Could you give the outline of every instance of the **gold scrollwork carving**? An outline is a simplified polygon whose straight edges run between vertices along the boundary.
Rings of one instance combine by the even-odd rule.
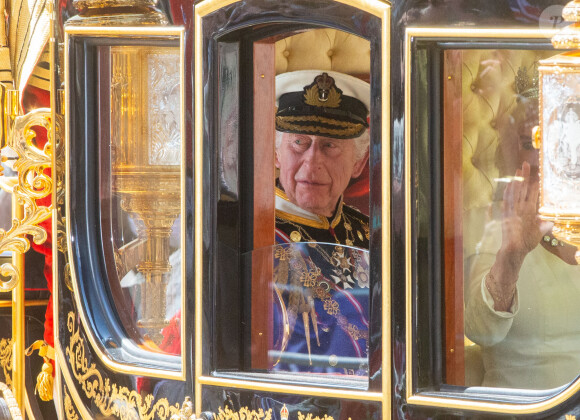
[[[24,215],[20,220],[14,219],[11,228],[7,231],[0,229],[0,252],[9,251],[23,254],[29,249],[30,245],[27,235],[32,236],[32,240],[37,244],[43,243],[47,238],[47,233],[39,224],[51,216],[51,208],[37,205],[35,200],[49,195],[52,191],[52,180],[50,174],[46,173],[51,166],[52,144],[50,125],[50,110],[44,109],[38,109],[23,116],[16,116],[8,144],[19,156],[14,165],[14,169],[18,172],[18,183],[12,187],[12,191],[18,203],[24,207]],[[0,268],[0,274],[9,280],[0,279],[0,291],[11,291],[16,285],[20,276],[17,268],[12,263],[5,263]],[[42,150],[33,143],[39,128],[47,130],[47,142]]]
[[[178,414],[180,409],[179,404],[171,406],[166,398],[161,398],[153,404],[154,398],[151,394],[143,396],[137,392],[110,382],[110,378],[104,378],[94,363],[89,364],[86,354],[84,339],[81,337],[75,313],[71,311],[67,317],[67,327],[70,334],[70,340],[66,352],[73,376],[78,382],[85,394],[100,411],[103,416],[116,416],[123,420],[150,420],[154,418],[165,420],[174,414]]]
[[[73,402],[71,397],[70,396],[67,391],[65,391],[64,404],[64,409],[66,417],[67,420],[79,420],[79,416],[75,410]]]
[[[9,145],[19,156],[14,165],[14,170],[18,172],[18,185],[14,189],[15,196],[22,195],[37,199],[48,196],[52,191],[53,182],[51,176],[45,172],[51,167],[52,157],[52,140],[50,110],[41,108],[30,112],[25,115],[16,117],[14,124],[13,134],[10,140]],[[33,143],[37,135],[37,130],[39,127],[47,131],[47,142],[42,150]]]
[[[20,276],[19,269],[10,263],[5,263],[0,266],[0,274],[3,278],[0,278],[0,290],[7,291],[11,291],[18,283]],[[4,278],[11,278],[7,281],[4,281]]]
[[[248,409],[248,407],[243,407],[237,412],[233,411],[228,407],[222,408],[220,407],[217,414],[217,418],[220,420],[272,420],[272,409],[268,409],[265,413],[264,410],[260,408],[258,411]]]
[[[0,365],[2,368],[6,384],[9,386],[12,384],[11,376],[12,366],[12,351],[13,343],[12,339],[3,338],[0,342]]]
[[[14,219],[11,228],[7,231],[0,229],[0,252],[9,251],[20,253],[25,253],[29,249],[30,245],[27,235],[32,236],[32,240],[37,244],[42,244],[47,238],[47,233],[42,227],[36,226],[51,216],[51,209],[43,206],[37,206],[35,201],[32,197],[24,195],[16,195],[19,202],[24,205],[24,216],[21,220]],[[19,275],[17,268],[12,263],[4,263],[0,269],[0,275],[11,278],[8,281],[0,280],[0,290],[5,292],[10,291],[15,287],[18,281]],[[18,186],[14,186],[14,194],[20,193]]]
[[[315,416],[315,417],[311,414],[310,413],[305,416],[300,412],[298,412],[298,420],[334,420],[332,416],[329,416],[325,414],[324,417]]]
[[[170,420],[195,420],[197,419],[193,411],[193,404],[190,397],[188,395],[184,401],[179,412],[171,416]]]

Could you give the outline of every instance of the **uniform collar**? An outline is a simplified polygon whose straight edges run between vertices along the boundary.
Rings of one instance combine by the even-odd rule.
[[[340,198],[338,208],[331,222],[324,216],[315,214],[307,211],[290,202],[285,192],[279,188],[275,188],[276,195],[275,199],[276,215],[281,218],[312,227],[323,229],[334,228],[341,220],[343,206],[342,195]]]

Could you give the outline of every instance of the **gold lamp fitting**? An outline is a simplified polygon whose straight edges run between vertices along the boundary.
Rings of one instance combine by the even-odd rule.
[[[580,48],[580,1],[576,0],[573,0],[564,7],[562,14],[564,21],[572,23],[567,26],[557,34],[552,37],[552,43],[555,48],[560,49],[575,49]]]
[[[580,145],[577,140],[577,133],[580,126],[580,0],[572,0],[564,8],[562,14],[563,19],[572,23],[551,38],[555,48],[571,50],[541,61],[538,69],[540,86],[539,95],[539,107],[540,123],[533,133],[534,146],[540,150],[540,194],[539,213],[540,217],[553,223],[552,233],[556,239],[571,244],[577,248],[575,258],[580,264],[580,188]]]

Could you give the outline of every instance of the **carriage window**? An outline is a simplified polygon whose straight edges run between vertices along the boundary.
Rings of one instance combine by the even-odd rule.
[[[101,48],[101,83],[106,91],[101,97],[102,109],[110,108],[110,112],[101,112],[101,208],[105,253],[108,260],[109,278],[118,312],[129,335],[137,342],[152,350],[173,354],[180,354],[178,319],[181,307],[182,272],[181,265],[181,143],[179,47],[124,47]]]
[[[287,37],[253,43],[253,68],[249,73],[230,71],[241,60],[236,44],[224,44],[220,47],[222,67],[220,71],[219,173],[218,234],[223,239],[218,244],[222,258],[230,254],[235,243],[225,234],[232,225],[232,210],[237,209],[237,200],[248,200],[252,209],[251,232],[240,231],[240,235],[250,237],[241,253],[240,268],[224,267],[219,270],[225,280],[230,270],[244,273],[240,291],[248,291],[251,305],[239,309],[249,320],[246,371],[288,374],[313,374],[362,380],[368,377],[369,305],[369,185],[368,176],[370,85],[369,42],[353,35],[330,29],[318,29]],[[252,115],[233,106],[233,99],[245,83],[243,77],[253,78],[252,102],[254,106]],[[245,191],[243,180],[253,182],[253,193],[240,197]],[[252,170],[236,161],[236,155],[253,163]],[[218,345],[218,364],[223,353]],[[253,150],[246,141],[253,137]],[[254,123],[248,128],[249,115]],[[217,290],[219,302],[223,291]]]
[[[580,287],[577,280],[580,270],[574,259],[574,248],[555,239],[551,233],[551,225],[538,218],[538,151],[533,146],[532,130],[538,123],[538,61],[555,53],[549,50],[442,50],[442,83],[441,150],[426,135],[430,112],[435,112],[436,102],[417,106],[417,121],[421,128],[417,152],[419,181],[417,214],[419,222],[418,260],[419,264],[419,299],[427,298],[427,283],[438,284],[436,270],[426,272],[427,260],[421,255],[430,256],[441,268],[441,302],[431,300],[431,310],[440,311],[442,321],[440,341],[444,367],[441,382],[456,385],[542,390],[550,390],[570,383],[580,373],[580,358],[577,351],[578,326],[573,320],[580,315],[577,302],[580,297]],[[432,57],[419,52],[416,63],[425,68]],[[417,86],[427,87],[431,76],[420,72]],[[443,237],[439,247],[428,240],[429,234]],[[557,152],[572,158],[576,152],[572,148]],[[437,220],[443,221],[442,231],[438,235],[434,227]],[[424,318],[429,310],[419,309],[419,326]],[[569,112],[573,120],[577,105],[570,103]],[[440,169],[435,166],[439,155]]]

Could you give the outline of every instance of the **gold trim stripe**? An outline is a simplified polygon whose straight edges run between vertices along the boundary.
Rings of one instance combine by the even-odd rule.
[[[253,391],[260,391],[272,393],[272,392],[286,394],[303,395],[325,397],[363,401],[382,401],[383,395],[381,392],[362,391],[342,388],[342,389],[308,386],[290,385],[272,382],[261,382],[245,379],[241,380],[220,378],[207,376],[199,376],[198,380],[200,384],[219,387],[241,389],[249,389]]]
[[[40,300],[26,300],[24,303],[25,307],[38,306],[45,306],[50,302],[46,299],[42,299]],[[11,300],[0,300],[0,308],[11,307],[13,304]]]

